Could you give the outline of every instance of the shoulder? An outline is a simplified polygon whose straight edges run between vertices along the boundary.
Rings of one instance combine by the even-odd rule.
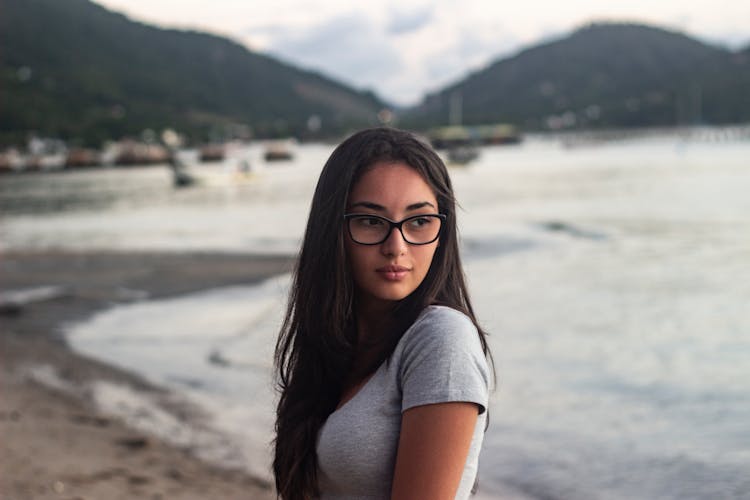
[[[400,343],[403,350],[407,351],[415,347],[423,348],[428,347],[440,348],[452,345],[466,345],[481,350],[481,345],[477,328],[469,317],[462,312],[447,306],[438,306],[434,305],[426,308],[410,328],[405,333]]]
[[[403,401],[402,410],[423,404],[453,401],[467,401],[479,404],[482,412],[487,404],[489,380],[488,366],[477,329],[471,319],[460,311],[444,306],[429,306],[419,317],[401,339],[394,354],[398,379],[403,393]]]
[[[405,332],[394,353],[394,357],[404,373],[416,365],[426,365],[434,369],[442,367],[465,364],[486,364],[485,356],[477,329],[471,319],[462,312],[446,306],[428,306],[410,328]]]
[[[432,305],[425,308],[415,324],[420,321],[436,321],[440,320],[452,322],[473,324],[471,320],[467,315],[460,311],[451,307],[442,305]]]

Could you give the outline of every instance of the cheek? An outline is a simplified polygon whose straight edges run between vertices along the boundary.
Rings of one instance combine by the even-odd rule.
[[[437,244],[433,244],[426,247],[419,247],[414,253],[414,258],[415,264],[418,264],[421,271],[426,274],[430,267],[435,257],[437,250]]]

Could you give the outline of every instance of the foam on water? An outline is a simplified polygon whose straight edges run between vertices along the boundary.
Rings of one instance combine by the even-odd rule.
[[[152,382],[172,389],[203,409],[211,419],[213,432],[204,431],[198,435],[205,446],[193,447],[201,456],[214,459],[226,465],[250,467],[252,472],[262,477],[270,478],[269,446],[273,428],[274,393],[271,372],[274,341],[282,317],[288,276],[281,276],[256,286],[221,288],[175,298],[123,305],[101,312],[88,321],[70,326],[67,337],[74,348],[86,354],[140,374]],[[93,394],[100,397],[99,404],[108,409],[117,409],[110,386]],[[160,433],[171,439],[175,425],[156,425],[167,419],[162,415],[150,430]],[[215,435],[229,437],[216,443]],[[136,404],[128,404],[126,408],[138,408]],[[189,439],[198,440],[192,433]]]

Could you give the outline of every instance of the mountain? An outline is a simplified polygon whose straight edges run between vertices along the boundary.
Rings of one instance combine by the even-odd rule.
[[[138,135],[145,129],[159,130],[172,127],[197,139],[252,129],[256,136],[304,134],[310,117],[318,116],[321,134],[335,134],[347,129],[377,123],[376,114],[384,105],[373,93],[357,91],[314,72],[304,71],[252,51],[228,39],[204,33],[157,28],[131,20],[87,0],[0,0],[0,142],[20,142],[31,132],[91,144],[127,135]]]
[[[701,123],[716,124],[750,121],[750,61],[747,50],[735,52],[708,45],[679,33],[642,25],[601,23],[588,25],[566,37],[526,49],[514,56],[500,60],[454,84],[425,98],[422,103],[404,114],[401,123],[413,127],[425,127],[449,122],[450,107],[460,105],[463,124],[507,122],[529,129],[584,127],[588,128],[668,125]]]

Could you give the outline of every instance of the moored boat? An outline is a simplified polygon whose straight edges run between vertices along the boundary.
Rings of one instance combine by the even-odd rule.
[[[512,125],[506,124],[495,124],[493,125],[485,125],[465,126],[457,125],[435,128],[427,132],[428,139],[436,149],[449,149],[453,147],[471,145],[512,144],[517,144],[521,142],[522,138],[520,133],[517,128]]]
[[[293,155],[289,141],[273,141],[268,143],[267,143],[264,155],[265,162],[286,161],[293,160]]]
[[[199,148],[199,160],[204,163],[215,162],[220,162],[224,160],[226,153],[226,147],[222,144],[213,143],[204,145]]]

